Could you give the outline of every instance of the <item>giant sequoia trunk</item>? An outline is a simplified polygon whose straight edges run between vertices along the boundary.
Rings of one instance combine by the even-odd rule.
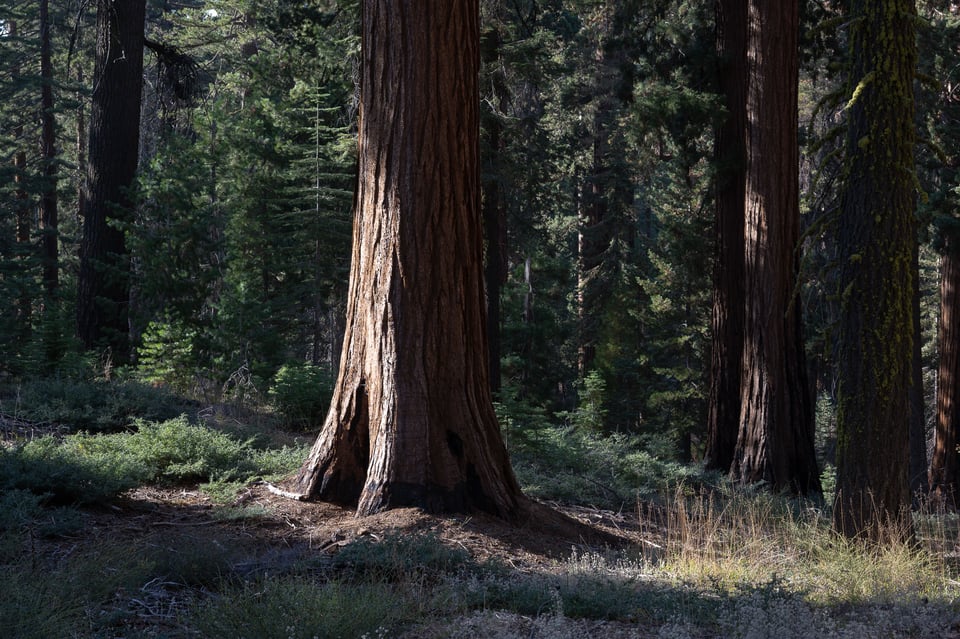
[[[934,451],[930,466],[929,487],[947,503],[955,507],[960,491],[960,457],[957,452],[960,441],[960,363],[960,246],[960,238],[954,232],[947,236],[941,263],[939,343],[940,359],[937,388],[937,418]]]
[[[913,0],[855,0],[851,5],[850,36],[851,75],[846,146],[848,166],[839,228],[841,276],[841,317],[839,337],[840,381],[838,399],[837,494],[834,510],[835,529],[848,536],[882,539],[910,532],[909,439],[913,320],[913,244],[916,240],[914,146],[915,137],[913,84],[917,59],[915,37],[916,10]]]
[[[508,518],[517,515],[520,493],[501,437],[489,390],[484,308],[478,138],[479,7],[476,0],[364,0],[362,18],[362,76],[359,145],[359,177],[345,338],[339,377],[323,430],[296,479],[298,490],[307,496],[356,506],[359,515],[396,507],[415,506],[432,511],[485,510]]]
[[[745,150],[747,9],[747,0],[718,0],[716,4],[717,48],[720,67],[718,76],[728,115],[717,130],[715,148],[718,167],[715,216],[716,258],[713,279],[712,341],[707,431],[706,466],[727,473],[732,467],[736,447],[740,414],[740,382],[743,341],[743,297]]]
[[[748,39],[747,144],[748,160],[745,195],[745,289],[744,342],[741,384],[740,426],[732,473],[741,482],[765,481],[774,487],[800,493],[819,493],[820,487],[815,455],[812,403],[807,383],[799,306],[794,297],[798,271],[799,205],[797,119],[798,29],[798,1],[751,0],[748,5]]]
[[[77,334],[86,347],[109,346],[115,361],[125,361],[128,356],[129,259],[122,225],[130,219],[133,205],[130,192],[137,172],[144,36],[145,0],[97,0],[97,41],[93,96],[89,127],[89,139],[86,184],[83,200],[83,233],[81,241],[77,309]]]

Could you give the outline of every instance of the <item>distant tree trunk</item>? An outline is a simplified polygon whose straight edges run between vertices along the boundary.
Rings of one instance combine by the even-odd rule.
[[[602,138],[601,115],[596,115],[593,147],[593,161],[591,167],[591,176],[583,188],[579,205],[577,309],[578,313],[578,372],[580,379],[584,379],[594,367],[597,346],[603,293],[601,271],[604,251],[609,244],[609,222],[607,218],[607,204],[599,181],[604,172],[602,161],[605,142]]]
[[[123,225],[131,220],[133,204],[131,191],[137,171],[144,39],[145,0],[97,0],[97,41],[86,182],[83,207],[85,215],[81,242],[77,308],[77,335],[86,347],[109,346],[114,363],[123,363],[129,358],[128,319],[130,266]]]
[[[956,449],[960,443],[960,245],[960,236],[952,233],[947,235],[940,267],[940,313],[938,338],[940,358],[937,382],[937,418],[934,449],[930,467],[929,480],[931,490],[946,503],[955,508],[960,492],[960,458]]]
[[[31,255],[31,210],[29,198],[25,186],[25,181],[27,165],[26,153],[23,149],[23,126],[19,124],[14,128],[14,138],[18,147],[13,156],[15,190],[14,195],[16,203],[15,210],[15,238],[19,251],[23,255]],[[15,302],[16,306],[17,328],[19,338],[25,340],[29,337],[31,330],[32,300],[31,291],[25,286]],[[18,24],[14,19],[5,23],[10,39],[16,39],[18,32]],[[18,80],[20,75],[20,68],[18,63],[11,70],[11,75],[14,80]]]
[[[915,36],[916,9],[913,0],[852,0],[850,19],[850,66],[846,174],[839,227],[841,282],[841,318],[839,332],[840,379],[838,397],[837,493],[834,509],[834,527],[843,535],[880,541],[912,534],[910,514],[909,451],[910,393],[913,350],[913,245],[916,241],[914,148],[915,136],[913,85],[917,60]]]
[[[77,220],[83,220],[85,216],[84,201],[85,182],[84,178],[87,159],[87,136],[85,110],[85,102],[78,90],[77,98],[76,119],[76,146],[78,173],[77,186]],[[76,74],[77,86],[82,87],[84,82],[83,69],[82,65],[78,62]]]
[[[41,142],[44,171],[44,181],[41,194],[40,205],[42,281],[47,294],[51,296],[55,293],[59,285],[58,221],[57,192],[58,177],[53,89],[54,82],[51,58],[50,22],[48,8],[48,0],[40,0],[39,12],[41,43]]]
[[[820,485],[815,456],[813,414],[806,375],[799,304],[794,300],[798,269],[799,207],[797,116],[799,15],[797,0],[778,2],[751,0],[748,6],[748,58],[750,62],[747,97],[747,147],[748,159],[745,195],[745,288],[744,343],[742,367],[740,425],[732,475],[741,482],[765,481],[775,488],[802,494],[819,493]]]
[[[718,166],[715,217],[716,257],[713,280],[712,344],[706,450],[705,455],[707,468],[728,472],[733,464],[740,418],[740,380],[743,343],[743,319],[744,307],[743,288],[745,181],[746,90],[747,0],[717,0],[716,7],[717,47],[720,66],[718,76],[728,115],[716,132],[715,155]]]
[[[362,69],[358,192],[343,357],[330,409],[321,434],[295,480],[299,491],[308,496],[357,506],[358,515],[413,505],[432,511],[484,510],[509,519],[517,515],[521,497],[499,430],[489,388],[483,283],[483,248],[479,163],[479,2],[475,0],[364,0],[362,10]]]
[[[500,367],[501,347],[501,290],[507,274],[505,249],[506,241],[506,221],[504,199],[501,187],[502,179],[500,157],[504,153],[503,126],[500,115],[492,110],[482,114],[482,133],[486,136],[481,148],[483,207],[483,214],[485,234],[485,278],[490,380],[491,391],[496,394],[500,391],[502,383]],[[496,28],[484,33],[482,40],[482,63],[490,69],[490,81],[494,91],[489,100],[500,108],[504,107],[507,90],[502,72],[498,67],[501,54],[501,34]]]
[[[913,506],[918,507],[928,490],[927,444],[922,351],[921,302],[919,252],[919,241],[913,243],[912,276],[913,343],[911,369],[912,382],[909,391],[911,413],[910,418],[910,486]]]

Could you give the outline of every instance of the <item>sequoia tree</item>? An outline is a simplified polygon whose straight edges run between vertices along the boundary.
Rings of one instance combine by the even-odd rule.
[[[840,381],[838,395],[837,490],[833,526],[844,535],[881,540],[910,532],[909,439],[913,311],[913,244],[916,240],[914,147],[916,136],[914,118],[914,81],[917,58],[915,35],[916,8],[913,0],[853,0],[849,23],[849,102],[847,107],[846,170],[839,225],[841,313],[839,332]]]
[[[938,340],[940,352],[937,389],[937,417],[935,443],[929,476],[930,486],[940,497],[952,506],[956,506],[956,500],[960,495],[960,458],[958,451],[960,428],[960,344],[960,246],[960,234],[951,228],[945,232],[944,251],[941,258],[940,305],[939,331]]]
[[[928,196],[927,208],[933,211],[943,247],[940,265],[940,319],[938,345],[940,357],[937,387],[937,413],[935,442],[929,472],[929,488],[948,505],[955,507],[960,496],[960,376],[960,218],[960,125],[960,91],[954,72],[960,62],[960,4],[944,2],[927,4],[923,17],[929,21],[928,27],[921,32],[920,49],[937,55],[920,55],[921,73],[941,80],[939,95],[917,104],[925,107],[928,130],[937,146],[950,154],[945,163],[941,157],[931,158],[920,170]]]
[[[131,190],[137,172],[144,40],[145,0],[97,0],[97,38],[92,105],[90,118],[87,172],[82,207],[84,215],[80,254],[77,308],[77,335],[86,347],[109,345],[114,361],[124,361],[128,355],[129,257],[122,225],[131,218],[132,205]]]
[[[744,252],[744,325],[739,434],[731,474],[742,482],[766,481],[774,487],[800,493],[819,493],[820,485],[815,457],[812,403],[806,377],[800,310],[795,298],[798,267],[799,207],[797,116],[798,110],[798,49],[799,17],[797,0],[778,2],[751,0],[748,4],[747,47],[748,71],[746,101],[746,148]]]
[[[740,412],[740,381],[743,340],[743,299],[745,155],[747,0],[717,0],[716,5],[716,21],[719,87],[727,112],[724,120],[717,129],[715,141],[715,159],[717,163],[717,178],[714,235],[716,242],[713,282],[712,345],[707,430],[706,462],[709,467],[726,473],[731,468],[736,447]]]
[[[483,510],[508,518],[517,516],[521,495],[500,433],[489,389],[482,264],[483,250],[479,161],[479,0],[364,0],[362,7],[362,68],[359,137],[359,174],[345,336],[338,379],[323,430],[296,478],[296,489],[305,496],[357,506],[358,515],[411,505],[433,511]]]

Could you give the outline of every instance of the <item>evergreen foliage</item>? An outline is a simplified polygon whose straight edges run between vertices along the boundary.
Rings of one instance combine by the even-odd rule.
[[[89,386],[83,379],[118,376],[103,352],[85,352],[74,339],[79,245],[84,214],[78,191],[84,180],[94,61],[95,4],[74,1],[50,4],[60,222],[57,231],[60,285],[53,295],[44,288],[40,198],[48,184],[40,144],[40,42],[38,6],[17,0],[0,17],[0,104],[0,299],[0,380],[21,383],[21,417],[96,432],[123,429],[136,417],[161,421],[179,413],[167,390],[216,404],[241,376],[245,390],[272,404],[285,428],[305,429],[319,425],[339,362],[351,239],[359,60],[358,1],[203,0],[147,4],[143,110],[135,216],[121,226],[132,260],[130,329],[136,358],[119,377],[148,383]],[[717,91],[713,4],[674,0],[630,0],[607,4],[586,0],[482,0],[482,183],[498,215],[495,242],[497,313],[503,383],[497,397],[511,449],[559,438],[614,437],[618,453],[642,466],[701,458],[706,414],[712,259],[712,208],[718,167],[713,165],[714,128],[723,115]],[[804,227],[800,294],[812,385],[821,405],[821,461],[832,462],[837,382],[836,326],[839,320],[837,218],[843,164],[844,52],[850,32],[843,7],[835,3],[801,3],[800,124]],[[937,253],[959,227],[957,14],[949,2],[920,2],[917,178],[925,196],[920,200],[922,359],[928,416],[934,415]]]

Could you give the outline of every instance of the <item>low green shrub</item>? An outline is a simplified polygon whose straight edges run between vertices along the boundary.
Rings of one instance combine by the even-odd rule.
[[[338,574],[351,581],[383,581],[391,583],[426,580],[435,581],[441,577],[474,567],[473,560],[465,549],[448,546],[433,534],[402,535],[396,532],[379,539],[371,537],[362,537],[344,546],[334,557],[333,565]]]
[[[303,578],[272,578],[226,587],[218,594],[205,601],[192,612],[187,622],[201,636],[213,639],[234,639],[238,637],[256,637],[260,639],[335,639],[384,636],[386,630],[403,622],[408,607],[405,598],[392,587],[382,584],[347,584],[333,583],[319,584]]]
[[[92,503],[108,500],[125,490],[135,487],[151,478],[151,473],[134,459],[88,435],[76,435],[60,440],[51,436],[46,436],[9,449],[0,449],[0,489],[11,490],[19,489],[50,497],[59,502],[78,503]]]
[[[509,447],[514,469],[525,493],[536,498],[557,500],[569,503],[616,509],[635,504],[637,497],[654,496],[666,487],[685,482],[705,480],[699,468],[657,458],[642,448],[638,438],[620,434],[604,435],[573,426],[551,426],[517,436],[507,431],[507,440],[514,444]]]
[[[191,481],[209,482],[248,481],[254,477],[283,475],[295,469],[305,456],[305,450],[287,447],[274,450],[259,450],[220,431],[191,423],[183,416],[162,422],[136,421],[134,432],[105,434],[80,433],[62,438],[46,436],[6,449],[0,447],[0,490],[25,490],[63,502],[92,503],[105,501],[128,489],[154,481],[183,482]]]
[[[305,363],[282,366],[275,375],[268,394],[285,427],[302,430],[319,427],[327,411],[332,393],[333,383],[332,377],[326,369]]]
[[[155,388],[132,380],[120,381],[89,380],[61,378],[45,378],[25,381],[14,387],[6,387],[0,395],[3,411],[29,422],[62,426],[67,432],[114,432],[128,428],[135,419],[160,421],[173,418],[184,412],[187,404],[183,399],[161,388]]]
[[[249,464],[249,444],[207,427],[189,423],[185,416],[159,423],[137,420],[136,432],[131,434],[107,436],[101,439],[109,445],[115,445],[119,452],[126,453],[149,471],[151,479],[163,479],[180,482],[185,481],[203,481],[220,474],[233,473],[245,475],[255,471]]]

